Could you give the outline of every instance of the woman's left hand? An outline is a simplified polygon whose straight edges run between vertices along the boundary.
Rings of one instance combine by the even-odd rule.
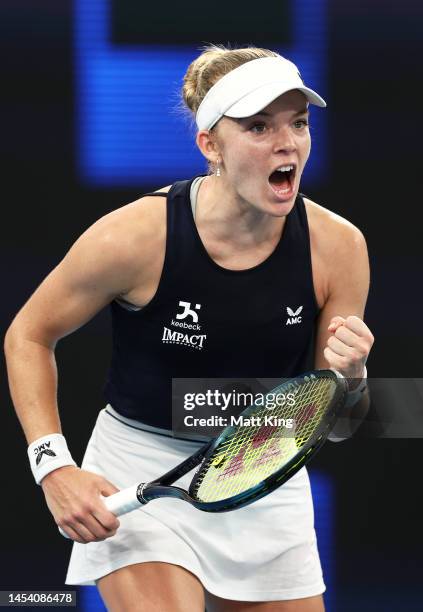
[[[332,318],[327,330],[331,333],[324,351],[324,356],[330,367],[338,371],[346,378],[362,378],[364,373],[364,367],[372,346],[374,342],[374,338],[370,330],[364,322],[358,316],[348,316],[346,319],[340,316],[336,316]]]

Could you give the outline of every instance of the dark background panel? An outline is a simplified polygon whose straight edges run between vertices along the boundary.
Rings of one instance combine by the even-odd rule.
[[[133,2],[132,0],[113,0],[111,4],[112,23],[111,34],[112,42],[121,45],[162,44],[191,44],[198,45],[199,41],[221,44],[236,43],[240,45],[253,43],[257,46],[276,45],[291,42],[291,15],[292,3],[286,0],[267,0],[264,6],[265,10],[259,10],[258,6],[247,6],[243,0],[234,0],[224,6],[220,5],[200,6],[196,0],[186,0],[182,3],[165,0],[161,2],[159,11],[154,3]],[[204,20],[198,19],[204,10],[207,16]]]
[[[373,0],[353,3],[330,1],[329,6],[329,180],[317,189],[307,189],[311,198],[357,224],[366,236],[372,267],[372,283],[366,319],[377,339],[367,366],[372,377],[422,377],[422,256],[420,186],[421,171],[420,98],[422,92],[419,71],[422,49],[422,4],[409,1],[398,3]],[[159,185],[140,185],[138,189],[92,189],[78,182],[74,153],[75,104],[72,53],[72,2],[39,1],[36,7],[21,1],[4,0],[0,8],[0,41],[4,67],[2,89],[2,233],[1,247],[2,299],[0,303],[0,323],[3,334],[16,312],[49,271],[56,265],[79,234],[99,217]],[[420,471],[422,440],[367,439],[359,437],[341,444],[327,444],[315,460],[314,468],[329,474],[335,483],[336,583],[339,612],[398,612],[419,610],[421,598],[422,549]],[[58,536],[40,489],[34,485],[27,463],[25,442],[10,403],[5,376],[1,376],[2,498],[13,500],[2,508],[3,535],[0,546],[1,588],[61,588],[66,569],[69,545]],[[104,406],[101,391],[108,364],[111,343],[108,311],[104,311],[80,330],[59,344],[57,353],[60,375],[59,397],[64,431],[76,461],[80,461],[98,412]],[[115,44],[135,44],[142,32],[113,33]],[[48,559],[48,573],[40,560]],[[198,46],[207,38],[202,32]]]

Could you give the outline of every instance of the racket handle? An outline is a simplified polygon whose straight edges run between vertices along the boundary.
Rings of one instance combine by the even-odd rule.
[[[104,504],[111,512],[117,516],[120,516],[140,507],[141,504],[137,497],[137,493],[138,485],[134,485],[107,497],[101,496]],[[68,535],[58,526],[59,531],[63,537],[70,539]]]
[[[140,507],[141,504],[137,497],[138,484],[131,486],[105,498],[103,496],[103,501],[108,510],[117,516],[120,516]]]

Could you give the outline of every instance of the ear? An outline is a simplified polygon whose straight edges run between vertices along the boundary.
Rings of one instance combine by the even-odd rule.
[[[197,134],[196,139],[196,143],[201,152],[208,161],[212,163],[216,163],[220,156],[220,148],[216,139],[216,135],[209,130],[200,130]]]

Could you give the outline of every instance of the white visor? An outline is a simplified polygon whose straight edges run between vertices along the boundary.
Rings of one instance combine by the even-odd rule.
[[[290,61],[282,57],[283,56],[261,58],[247,62],[228,73],[216,82],[208,92],[199,107],[196,116],[196,122],[199,130],[211,129],[224,114],[229,117],[238,118],[248,117],[257,113],[262,110],[281,95],[289,91],[298,90],[302,92],[310,103],[322,107],[326,107],[326,102],[314,91],[304,85],[297,67]]]

